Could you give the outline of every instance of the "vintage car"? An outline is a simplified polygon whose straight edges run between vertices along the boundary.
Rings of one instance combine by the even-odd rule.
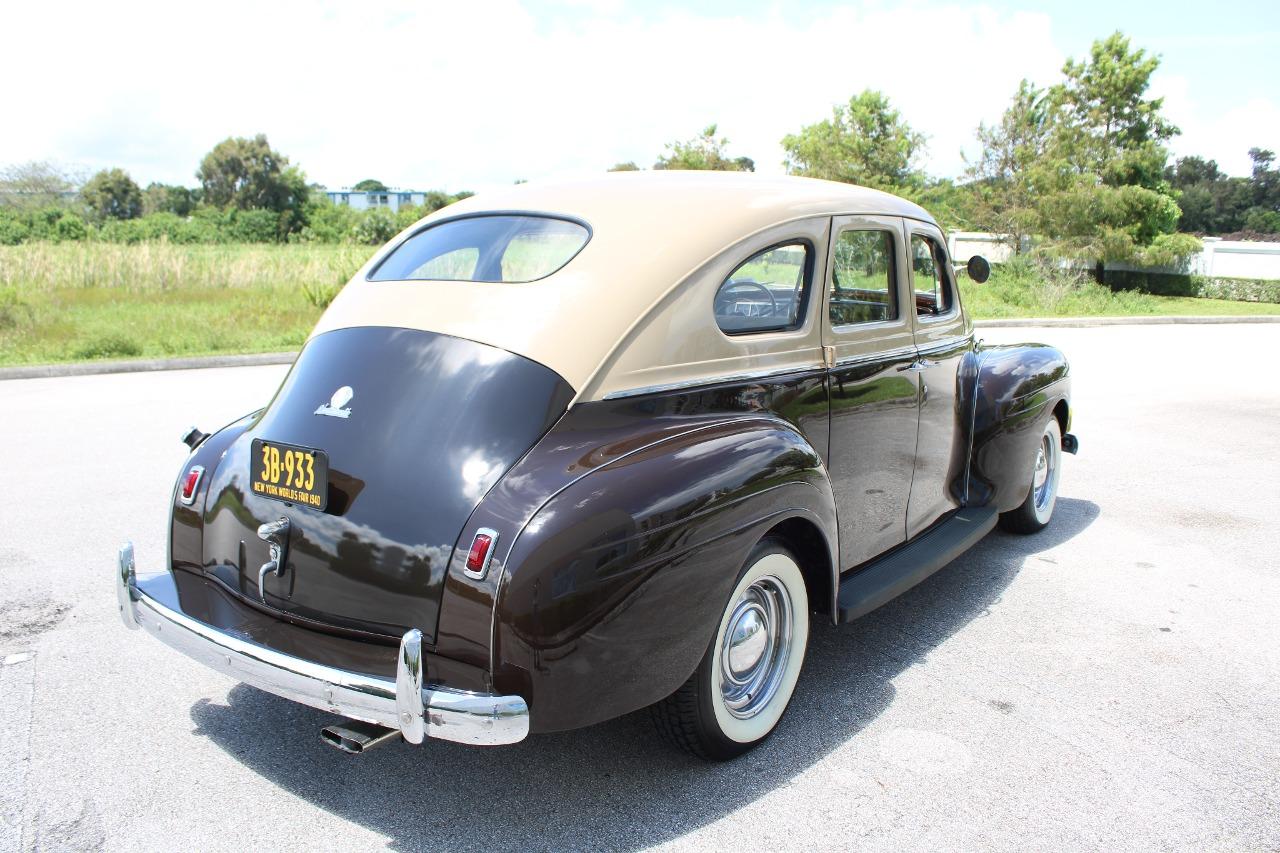
[[[1054,511],[1063,451],[1073,452],[1068,362],[1048,345],[982,346],[961,303],[944,233],[923,208],[883,192],[823,181],[733,174],[653,172],[512,187],[457,203],[415,224],[376,253],[335,298],[267,407],[207,435],[195,429],[173,493],[168,553],[160,574],[137,576],[132,545],[122,547],[115,577],[124,622],[242,682],[345,718],[322,732],[327,742],[354,753],[391,739],[509,745],[533,733],[575,729],[651,706],[658,730],[698,756],[725,760],[748,750],[774,731],[791,698],[805,657],[811,617],[848,623],[922,581],[1000,524],[1026,534],[1045,527]],[[985,260],[967,264],[972,278],[986,279]]]

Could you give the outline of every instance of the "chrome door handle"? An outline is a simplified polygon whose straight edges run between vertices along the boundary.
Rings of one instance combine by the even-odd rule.
[[[269,560],[260,567],[258,581],[260,599],[266,604],[264,581],[267,575],[273,573],[278,577],[283,575],[287,557],[290,529],[291,525],[287,518],[282,517],[278,521],[265,523],[259,526],[256,534],[269,545]]]
[[[920,372],[926,369],[926,363],[919,361],[915,361],[908,365],[901,365],[896,369],[900,372]]]

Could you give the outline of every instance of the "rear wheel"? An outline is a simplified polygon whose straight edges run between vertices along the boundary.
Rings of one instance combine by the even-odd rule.
[[[1062,459],[1062,442],[1061,431],[1057,418],[1051,415],[1037,448],[1031,483],[1026,500],[1017,508],[1000,516],[1000,524],[1003,529],[1013,532],[1026,534],[1038,532],[1049,524],[1055,507]]]
[[[766,538],[752,551],[718,623],[715,635],[696,672],[671,696],[651,708],[658,729],[676,745],[704,759],[725,760],[741,755],[762,742],[776,727],[790,701],[804,659],[809,629],[809,605],[804,579],[794,554],[780,539]]]

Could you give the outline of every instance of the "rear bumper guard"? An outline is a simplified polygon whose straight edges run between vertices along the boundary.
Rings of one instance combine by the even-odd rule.
[[[214,669],[260,689],[315,708],[400,731],[406,741],[416,744],[429,737],[473,745],[506,745],[524,740],[529,730],[529,706],[520,696],[501,696],[424,686],[421,631],[409,630],[401,640],[395,680],[334,668],[285,654],[222,631],[190,617],[159,600],[177,601],[176,594],[160,594],[158,586],[174,586],[173,577],[164,573],[137,580],[133,546],[129,542],[120,548],[115,583],[121,617],[127,628],[141,628],[170,647]]]

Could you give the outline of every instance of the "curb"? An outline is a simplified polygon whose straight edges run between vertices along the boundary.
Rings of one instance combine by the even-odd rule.
[[[270,353],[155,359],[100,361],[9,367],[0,368],[0,380],[26,379],[158,371],[293,364],[297,352]],[[1017,318],[978,320],[973,324],[978,328],[1053,327],[1066,328],[1085,328],[1133,325],[1197,325],[1280,323],[1280,315],[1255,315],[1251,316],[1164,316],[1065,318]]]
[[[78,376],[158,371],[291,364],[296,358],[297,352],[269,353],[157,359],[119,360],[8,367],[0,368],[0,380]]]
[[[975,327],[986,328],[1047,327],[1084,328],[1108,326],[1175,325],[1179,324],[1200,325],[1280,323],[1280,315],[1220,316],[1187,316],[1090,317],[1070,318],[1015,318],[980,320],[974,322]]]

